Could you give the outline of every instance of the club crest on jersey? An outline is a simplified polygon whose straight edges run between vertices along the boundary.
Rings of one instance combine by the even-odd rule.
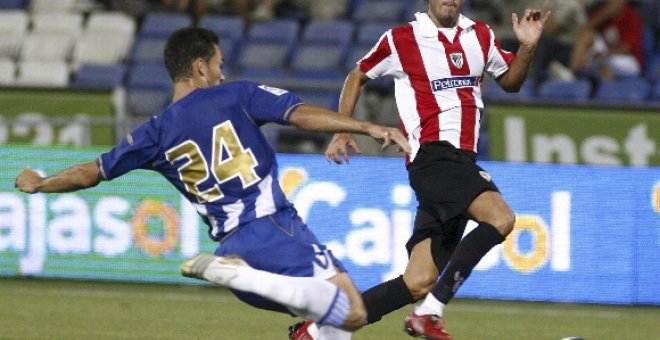
[[[463,66],[463,54],[461,53],[450,53],[449,55],[452,62],[456,68],[461,69]]]

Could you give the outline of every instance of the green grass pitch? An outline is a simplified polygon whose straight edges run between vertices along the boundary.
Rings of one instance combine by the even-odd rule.
[[[257,310],[242,303],[226,290],[219,287],[142,284],[10,278],[0,278],[0,339],[237,339],[287,339],[287,327],[298,320],[287,315]],[[456,299],[446,309],[447,328],[457,340],[545,340],[558,340],[568,336],[580,336],[588,340],[660,340],[660,308],[648,306],[611,306]],[[362,329],[352,339],[363,340],[376,339],[380,340],[409,338],[402,330],[403,319],[411,308],[407,307],[386,317],[380,322]]]

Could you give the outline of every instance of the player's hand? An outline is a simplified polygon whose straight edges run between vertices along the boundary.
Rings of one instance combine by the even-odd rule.
[[[540,38],[544,28],[544,25],[551,15],[551,11],[546,11],[542,16],[542,11],[538,9],[526,9],[524,13],[523,18],[519,20],[517,13],[512,13],[513,31],[521,46],[526,45],[531,45],[535,46]]]
[[[378,141],[382,141],[381,150],[385,149],[389,146],[395,144],[399,146],[399,150],[407,153],[411,153],[411,147],[406,137],[402,134],[400,130],[396,128],[387,127],[376,125],[369,132],[370,136]]]
[[[19,174],[16,178],[15,183],[15,187],[19,190],[23,192],[32,194],[38,192],[38,189],[43,180],[43,178],[36,172],[28,167],[25,167]]]
[[[353,149],[356,154],[361,154],[362,152],[359,146],[350,133],[338,133],[333,136],[331,141],[327,147],[325,153],[326,158],[329,162],[331,161],[337,164],[343,164],[344,159],[348,165],[349,161],[349,148]]]

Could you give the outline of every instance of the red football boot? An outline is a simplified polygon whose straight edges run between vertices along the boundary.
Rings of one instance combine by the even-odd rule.
[[[307,321],[302,321],[296,324],[289,327],[289,340],[314,340],[313,336],[309,332],[308,328],[314,323],[310,320],[305,320]]]
[[[428,340],[450,340],[453,338],[444,329],[444,322],[442,318],[436,315],[426,314],[428,315],[416,315],[413,310],[405,319],[404,330],[410,335],[414,337],[422,337]]]

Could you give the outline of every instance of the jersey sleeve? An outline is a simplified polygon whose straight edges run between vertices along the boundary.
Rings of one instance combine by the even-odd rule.
[[[362,72],[366,74],[369,78],[374,79],[390,74],[392,69],[393,58],[389,40],[389,30],[382,35],[376,45],[358,62],[359,68]]]
[[[500,76],[508,70],[515,57],[515,53],[502,49],[500,44],[491,28],[488,28],[489,34],[489,45],[486,63],[486,72],[494,78],[496,78]]]
[[[290,114],[294,111],[297,106],[303,104],[301,99],[296,95],[286,90],[265,85],[251,84],[248,98],[245,99],[247,103],[246,108],[247,113],[260,125],[271,122],[288,126]]]
[[[99,168],[99,178],[102,180],[111,180],[120,176],[134,169],[151,169],[150,164],[156,159],[159,152],[159,147],[155,120],[158,118],[154,117],[150,121],[143,124],[124,137],[121,142],[108,152],[101,155],[97,160],[97,164]]]

